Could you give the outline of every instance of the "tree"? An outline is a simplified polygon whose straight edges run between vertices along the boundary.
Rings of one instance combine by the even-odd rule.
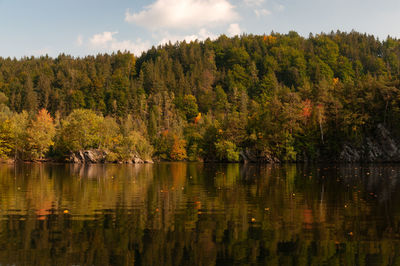
[[[61,133],[59,147],[70,152],[85,149],[94,148],[98,148],[101,143],[101,138],[102,124],[105,119],[101,116],[97,115],[94,111],[83,109],[76,109],[65,119],[61,121]]]
[[[217,158],[222,161],[234,162],[238,162],[239,160],[239,152],[235,144],[229,141],[224,140],[218,141],[220,142],[215,143],[216,153]]]
[[[4,158],[8,157],[11,153],[14,147],[13,138],[12,125],[9,119],[4,119],[6,120],[0,121],[0,158]]]
[[[145,137],[142,136],[139,132],[135,131],[131,131],[125,136],[122,139],[115,151],[121,160],[131,160],[134,155],[138,156],[143,159],[151,159],[153,152],[153,148],[150,144]]]
[[[115,149],[117,145],[118,145],[122,138],[122,136],[120,132],[120,128],[118,124],[114,118],[110,117],[105,117],[107,118],[104,118],[100,126],[101,130],[99,132],[100,136],[100,142],[99,147],[103,149],[111,150]]]
[[[174,135],[173,140],[173,144],[170,151],[170,159],[174,161],[181,161],[186,159],[187,158],[186,151],[186,141],[177,137],[178,136]]]
[[[23,158],[25,153],[26,153],[27,139],[27,129],[29,125],[29,121],[28,114],[26,111],[24,111],[20,113],[14,113],[11,118],[11,123],[13,136],[14,148],[14,159],[20,158],[21,159]]]
[[[54,144],[53,139],[56,132],[53,118],[50,115],[45,109],[41,109],[38,113],[36,117],[31,123],[27,130],[27,135],[30,154],[32,159],[42,159],[52,145]]]
[[[37,98],[36,93],[34,90],[32,80],[30,76],[29,75],[26,79],[23,89],[24,89],[23,94],[23,109],[26,110],[31,113],[35,112],[37,109]]]
[[[198,108],[197,101],[194,95],[185,95],[184,99],[183,100],[183,109],[186,116],[187,120],[193,120],[198,114],[199,113]]]

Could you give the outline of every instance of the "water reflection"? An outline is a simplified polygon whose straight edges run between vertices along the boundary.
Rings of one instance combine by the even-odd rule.
[[[399,263],[400,239],[400,195],[399,176],[400,166],[390,165],[368,165],[315,166],[297,165],[272,166],[264,165],[163,163],[154,165],[34,165],[0,166],[0,264],[75,265],[249,265],[259,264],[282,265],[395,265]]]

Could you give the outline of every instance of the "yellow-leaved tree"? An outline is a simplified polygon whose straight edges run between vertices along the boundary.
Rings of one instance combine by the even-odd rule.
[[[31,159],[42,159],[49,150],[50,146],[54,145],[53,139],[55,135],[56,131],[54,121],[53,119],[46,109],[41,109],[38,113],[36,117],[31,123],[27,130],[27,137],[29,149],[31,155]]]
[[[186,141],[182,139],[181,140],[178,136],[174,135],[173,138],[173,144],[171,148],[170,155],[171,160],[176,161],[182,161],[186,159],[187,158],[186,149]]]
[[[0,121],[0,158],[6,158],[11,152],[13,148],[13,137],[11,123],[9,119],[5,119],[2,121]]]

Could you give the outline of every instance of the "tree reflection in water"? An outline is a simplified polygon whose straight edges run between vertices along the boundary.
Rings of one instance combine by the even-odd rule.
[[[285,265],[394,265],[399,263],[400,198],[399,175],[400,165],[314,165],[285,165],[281,166],[259,165],[175,163],[163,163],[154,165],[75,165],[27,164],[14,166],[0,165],[0,264],[109,265],[252,265],[256,264]]]

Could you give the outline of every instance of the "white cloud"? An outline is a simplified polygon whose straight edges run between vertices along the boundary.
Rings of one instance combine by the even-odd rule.
[[[117,50],[124,51],[129,51],[136,55],[140,55],[144,51],[145,51],[152,47],[150,41],[144,41],[139,38],[135,40],[137,41],[125,40],[120,41],[113,36],[119,32],[104,32],[102,33],[93,35],[89,41],[92,49],[100,50],[106,52],[119,51]]]
[[[199,32],[198,34],[199,40],[206,40],[208,38],[213,39],[217,39],[218,37],[219,36],[208,31],[204,28],[202,28]]]
[[[53,49],[50,47],[44,47],[44,48],[33,50],[28,53],[29,54],[34,56],[37,57],[48,55],[52,55],[55,54]]]
[[[79,35],[76,40],[76,45],[78,46],[82,46],[83,42],[83,36],[81,35]]]
[[[239,24],[235,23],[234,24],[230,24],[228,29],[227,32],[228,36],[232,37],[238,35],[239,35],[243,32],[242,31],[240,28]]]
[[[117,34],[119,32],[102,32],[104,33],[96,34],[91,38],[90,39],[90,43],[94,46],[106,46],[109,41],[110,43],[113,39],[113,35]]]
[[[255,11],[254,9],[254,12],[256,15],[258,17],[270,15],[271,13],[269,10],[265,9],[259,9],[261,10],[256,9]]]
[[[215,26],[231,22],[239,17],[235,10],[235,7],[227,0],[157,0],[156,2],[146,7],[141,11],[137,13],[130,13],[128,9],[125,15],[125,21],[134,23],[154,30],[159,29],[186,29],[201,28],[207,26]]]
[[[255,6],[260,6],[266,1],[264,0],[244,0],[244,3],[248,6],[254,7]]]
[[[151,45],[149,41],[144,41],[139,38],[134,43],[130,40],[119,41],[115,40],[110,44],[110,49],[113,51],[119,51],[117,50],[124,51],[129,51],[138,56],[140,56],[142,52],[146,51],[151,48]]]
[[[285,10],[285,6],[281,4],[277,4],[275,7],[276,10],[280,12]]]
[[[189,42],[197,40],[202,41],[208,39],[206,38],[215,39],[219,36],[209,31],[204,28],[201,28],[198,33],[190,35],[172,35],[165,31],[162,35],[164,36],[160,42],[158,43],[161,44],[165,44],[170,43],[168,42],[174,43],[178,41],[182,41],[184,40],[187,42]]]

